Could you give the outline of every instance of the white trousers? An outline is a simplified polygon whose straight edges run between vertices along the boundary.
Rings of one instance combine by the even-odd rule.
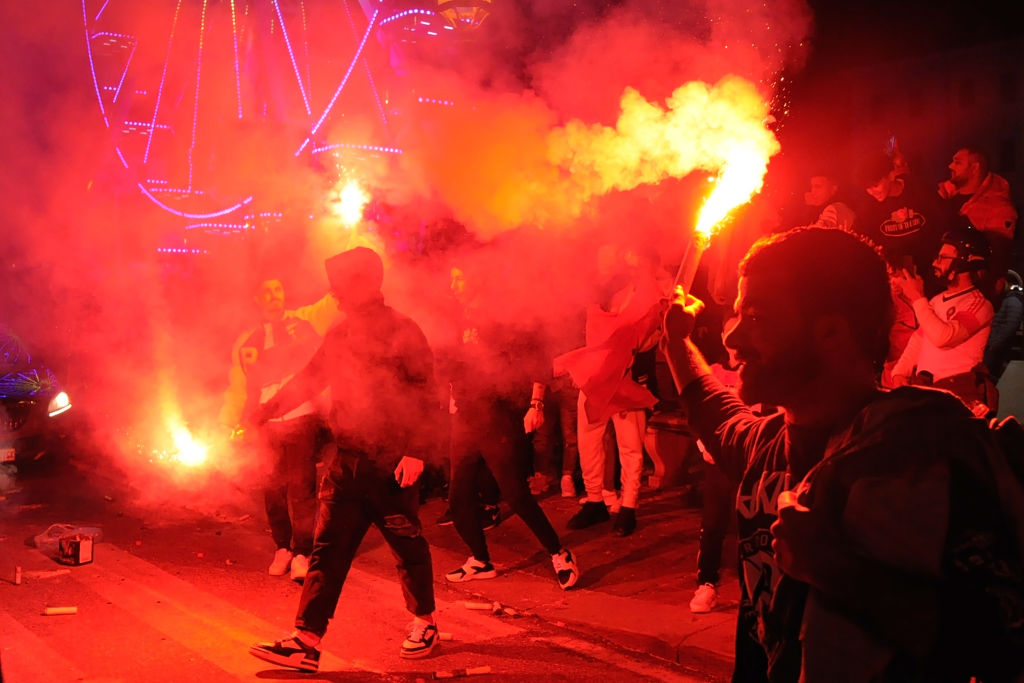
[[[622,506],[636,509],[638,501],[643,464],[643,438],[646,427],[646,412],[641,409],[621,411],[610,418],[614,428],[620,463],[620,476],[622,487]],[[577,427],[580,462],[588,502],[603,502],[602,492],[604,479],[606,453],[604,446],[604,438],[608,421],[589,423],[584,409],[585,395],[581,390],[578,400],[578,414]]]

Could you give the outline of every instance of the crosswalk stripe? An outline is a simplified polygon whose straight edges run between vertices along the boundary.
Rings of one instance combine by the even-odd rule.
[[[263,665],[247,653],[252,642],[279,637],[288,630],[283,624],[273,624],[130,553],[105,544],[101,549],[103,560],[76,569],[75,579],[102,597],[231,674],[250,676]],[[484,613],[467,610],[457,601],[437,600],[441,630],[453,632],[459,642],[484,642],[522,633],[522,627]],[[343,612],[345,602],[352,600],[379,601],[382,582],[394,593],[395,608],[402,607],[397,583],[353,567],[348,575],[339,610]],[[326,671],[358,671],[384,674],[379,662],[352,652],[343,657],[328,648],[321,654],[320,669]],[[395,660],[387,660],[386,666],[396,665]],[[330,637],[324,643],[330,645]]]
[[[248,654],[248,647],[257,640],[283,634],[286,630],[280,625],[272,624],[133,555],[111,546],[102,548],[103,560],[80,568],[75,578],[91,590],[231,674],[250,676],[262,665]],[[325,650],[321,658],[321,668],[333,670],[352,670],[351,664]]]
[[[48,645],[37,635],[25,627],[11,615],[0,609],[0,665],[2,672],[0,679],[6,683],[63,683],[85,679],[85,674],[58,651]],[[40,655],[46,656],[40,662]]]

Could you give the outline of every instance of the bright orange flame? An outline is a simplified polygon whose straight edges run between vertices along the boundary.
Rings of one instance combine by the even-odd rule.
[[[738,146],[728,154],[726,162],[713,190],[705,202],[700,212],[695,230],[706,239],[710,239],[715,229],[728,215],[736,207],[749,201],[752,196],[761,189],[767,168],[768,156],[763,151],[753,147]]]
[[[176,425],[171,427],[171,435],[176,451],[173,456],[176,461],[187,466],[198,466],[206,462],[209,447],[196,441],[190,431],[183,425]]]
[[[735,148],[754,150],[766,160],[780,151],[780,145],[769,125],[770,108],[760,87],[734,74],[713,83],[694,81],[681,84],[664,102],[650,101],[636,88],[625,88],[620,99],[620,112],[613,126],[573,118],[558,126],[559,117],[537,97],[525,93],[521,96],[477,97],[472,108],[451,107],[439,115],[440,135],[451,144],[437,144],[437,134],[431,126],[431,136],[409,150],[402,162],[420,167],[437,194],[461,222],[480,235],[491,236],[527,223],[551,228],[574,226],[590,200],[614,192],[627,192],[639,186],[654,186],[669,178],[683,178],[696,171],[722,177],[729,166],[746,166],[746,155]],[[452,147],[473,149],[470,155],[451,155]]]
[[[370,196],[354,178],[343,181],[339,181],[339,185],[343,184],[337,191],[337,199],[330,202],[330,209],[340,220],[346,228],[351,229],[358,225],[362,219],[365,206],[370,201]]]
[[[753,83],[731,75],[713,85],[694,80],[681,86],[666,100],[666,108],[648,101],[635,90],[627,87],[621,98],[621,113],[614,128],[571,121],[550,135],[551,158],[564,167],[584,198],[616,190],[628,190],[642,184],[656,184],[668,177],[680,178],[700,169],[717,175],[716,186],[703,209],[697,230],[706,235],[735,207],[749,200],[762,186],[769,159],[780,150],[779,142],[766,124],[770,119],[768,104]]]

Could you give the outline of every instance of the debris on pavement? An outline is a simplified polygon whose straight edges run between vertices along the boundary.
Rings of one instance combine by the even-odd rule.
[[[54,570],[37,570],[23,571],[23,578],[30,579],[46,579],[71,573],[71,569],[58,569]]]
[[[438,671],[433,674],[433,679],[448,679],[476,675],[491,674],[491,667],[487,665],[482,666],[457,669],[449,671]]]
[[[43,609],[43,616],[73,615],[78,613],[78,606],[57,606],[55,607],[47,607]]]

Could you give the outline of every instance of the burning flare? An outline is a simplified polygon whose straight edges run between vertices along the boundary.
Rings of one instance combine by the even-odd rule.
[[[369,201],[371,197],[361,186],[357,180],[353,179],[339,181],[340,189],[336,185],[337,198],[330,202],[330,209],[334,215],[338,217],[344,226],[348,229],[354,229],[362,220],[364,207]]]
[[[666,101],[667,109],[648,101],[634,89],[626,88],[621,99],[621,113],[614,128],[571,121],[565,126],[552,132],[550,138],[551,158],[566,170],[586,197],[614,190],[630,190],[642,184],[656,184],[669,177],[681,178],[696,170],[703,170],[730,176],[729,185],[740,183],[753,185],[743,202],[759,188],[771,156],[779,151],[780,146],[773,132],[765,126],[769,116],[768,105],[752,82],[732,75],[712,85],[696,80],[678,87]]]
[[[170,431],[175,450],[172,456],[176,462],[189,466],[199,466],[206,463],[209,447],[195,440],[188,428],[181,424],[171,426]]]
[[[762,187],[768,160],[759,149],[739,146],[730,155],[710,195],[705,202],[700,212],[695,231],[709,240],[715,228],[738,206],[746,203]]]
[[[698,81],[687,83],[675,90],[667,100],[665,109],[644,99],[637,91],[627,87],[621,99],[622,112],[615,127],[588,126],[575,120],[552,134],[556,159],[569,170],[571,179],[580,185],[583,199],[613,190],[630,190],[642,184],[656,184],[667,177],[683,177],[698,169],[718,174],[714,188],[700,211],[692,241],[688,246],[675,281],[689,291],[701,255],[708,245],[714,230],[736,207],[747,202],[762,187],[770,158],[780,150],[780,143],[767,125],[770,120],[769,106],[753,83],[732,75],[712,85]]]
[[[717,195],[709,206],[728,214],[730,200],[740,204],[760,188],[770,158],[780,150],[779,142],[768,126],[770,107],[754,83],[737,76],[728,76],[713,84],[695,80],[681,85],[662,103],[648,101],[639,91],[627,87],[620,98],[620,112],[614,125],[595,124],[576,119],[557,126],[555,113],[535,96],[480,97],[472,109],[453,107],[437,114],[447,145],[436,144],[436,134],[411,150],[408,156],[431,178],[435,190],[460,220],[487,237],[528,223],[552,227],[573,225],[589,201],[614,191],[622,192],[702,171],[719,178],[720,192],[732,197],[738,189],[743,199],[719,199]]]

